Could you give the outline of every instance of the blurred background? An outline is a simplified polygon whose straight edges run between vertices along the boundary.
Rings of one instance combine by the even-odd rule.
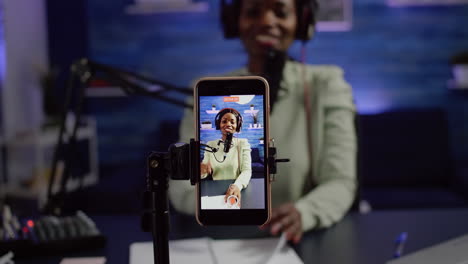
[[[468,204],[468,62],[468,0],[338,0],[323,2],[315,37],[306,44],[308,64],[333,64],[344,68],[346,80],[352,85],[359,118],[359,153],[361,197],[369,203],[373,210],[464,207]],[[71,64],[82,57],[120,69],[129,70],[166,83],[190,89],[192,81],[203,76],[218,75],[243,66],[247,60],[239,40],[224,40],[220,24],[218,0],[71,0],[1,0],[0,19],[1,173],[1,197],[25,215],[32,213],[45,204],[47,188],[50,181],[53,153],[58,141],[60,116],[63,112]],[[178,141],[178,128],[184,108],[162,100],[140,96],[126,96],[120,88],[96,71],[96,76],[84,90],[83,104],[78,103],[79,85],[72,94],[72,107],[82,105],[82,116],[77,132],[77,146],[70,153],[72,176],[66,183],[65,210],[81,209],[91,213],[140,213],[140,198],[145,186],[146,159],[150,151],[166,151],[169,145]],[[300,43],[296,43],[290,51],[292,57],[300,59]],[[69,136],[76,115],[68,114],[67,125]],[[170,94],[180,101],[188,100],[188,95]],[[60,182],[60,169],[65,166],[59,161],[56,182]]]

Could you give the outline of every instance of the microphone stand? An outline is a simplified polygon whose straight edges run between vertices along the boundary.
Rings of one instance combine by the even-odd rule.
[[[200,150],[202,150],[212,153],[216,153],[218,150],[218,148],[212,147],[208,145],[200,143],[199,146],[200,144]]]
[[[61,215],[64,203],[64,199],[66,192],[66,185],[72,173],[72,165],[74,158],[71,151],[76,151],[77,139],[77,134],[81,121],[81,115],[85,94],[85,89],[98,72],[102,73],[110,82],[116,85],[120,88],[128,95],[137,95],[155,98],[164,101],[183,107],[192,108],[192,106],[180,100],[163,95],[163,92],[172,91],[188,95],[192,95],[191,90],[175,86],[161,81],[155,80],[139,74],[91,61],[87,59],[81,59],[70,66],[70,74],[66,88],[63,112],[61,113],[59,133],[56,146],[54,151],[51,168],[51,175],[48,183],[47,194],[47,201],[42,210],[44,214]],[[61,157],[64,162],[64,166],[58,192],[54,193],[53,187],[56,180],[58,164]],[[75,118],[70,136],[67,139],[67,145],[65,142],[67,116],[68,111],[73,111]],[[149,90],[142,85],[143,82],[158,86],[160,88],[157,92]],[[78,96],[75,107],[71,109],[73,93],[78,92]],[[78,91],[75,91],[75,87],[78,82]]]

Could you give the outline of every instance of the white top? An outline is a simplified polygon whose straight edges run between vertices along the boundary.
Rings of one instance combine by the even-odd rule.
[[[219,140],[208,141],[207,145],[213,148],[220,148],[216,153],[212,153],[205,151],[202,163],[205,164],[210,163],[214,173],[212,174],[213,180],[222,180],[235,179],[234,184],[241,190],[247,187],[252,174],[251,163],[251,147],[247,139],[233,138],[232,145],[229,150],[224,161],[223,162],[224,156],[223,145],[218,145]],[[207,177],[207,174],[201,174],[202,179]]]
[[[290,162],[278,164],[275,180],[271,185],[272,206],[276,207],[287,202],[293,202],[301,213],[303,230],[327,227],[342,219],[351,206],[355,197],[357,184],[356,175],[356,166],[357,144],[355,126],[355,109],[350,85],[343,79],[343,71],[337,66],[305,66],[297,62],[288,61],[285,66],[279,92],[278,99],[273,108],[270,119],[270,136],[275,139],[275,144],[278,158],[289,158]],[[189,181],[170,181],[169,194],[172,203],[177,210],[187,213],[195,214],[195,188],[191,186]],[[306,118],[304,103],[304,86],[302,81],[305,70],[304,78],[308,84],[312,111],[311,116],[312,157],[308,156]],[[181,142],[187,142],[195,136],[193,116],[193,111],[187,109],[180,127],[180,136]],[[233,76],[249,75],[248,71],[244,68],[229,75]]]

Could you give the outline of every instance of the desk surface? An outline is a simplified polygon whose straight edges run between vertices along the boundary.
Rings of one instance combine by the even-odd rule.
[[[246,189],[241,190],[241,208],[246,209],[250,209],[265,208],[264,195],[264,178],[252,178],[249,183]],[[201,182],[201,190],[202,196],[209,196],[224,195],[226,192],[230,184],[234,183],[234,180],[206,180]]]
[[[405,231],[409,234],[405,249],[406,254],[464,234],[468,233],[468,209],[451,209],[447,210],[386,211],[378,211],[363,215],[355,213],[348,215],[338,224],[328,229],[315,231],[306,233],[302,241],[295,248],[305,263],[351,263],[368,264],[384,263],[391,258],[394,248],[394,240],[400,232]],[[104,249],[82,252],[73,256],[107,256],[107,263],[117,264],[129,262],[129,244],[138,241],[152,241],[152,236],[139,230],[139,216],[93,216],[101,232],[107,236],[107,245]],[[170,235],[171,239],[205,236],[216,238],[250,238],[264,236],[256,227],[199,227],[192,217],[178,216],[172,219],[173,224]],[[29,260],[17,259],[14,263],[59,263],[61,258],[56,256],[47,258],[33,258]]]

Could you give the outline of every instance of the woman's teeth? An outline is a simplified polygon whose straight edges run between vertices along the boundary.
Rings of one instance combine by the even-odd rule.
[[[256,36],[256,41],[260,43],[265,45],[269,45],[274,46],[278,41],[278,39],[269,35],[261,34]]]

